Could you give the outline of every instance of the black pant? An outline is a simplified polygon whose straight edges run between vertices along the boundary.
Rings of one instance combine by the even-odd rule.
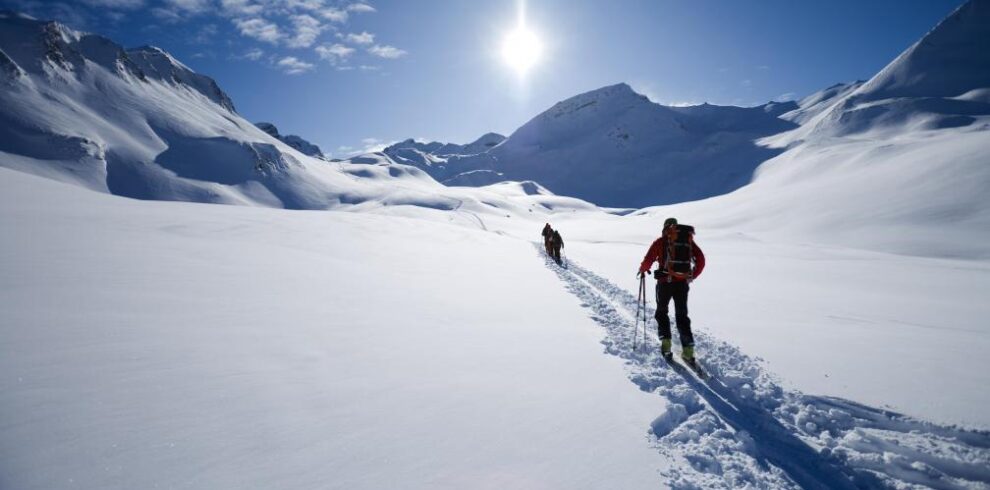
[[[676,326],[679,334],[682,346],[693,346],[694,342],[688,310],[688,294],[690,287],[686,281],[678,281],[666,282],[661,280],[657,282],[656,292],[657,302],[657,308],[655,317],[658,323],[658,334],[661,339],[670,339],[672,335],[670,321],[668,315],[669,311],[668,306],[671,299],[674,301]]]

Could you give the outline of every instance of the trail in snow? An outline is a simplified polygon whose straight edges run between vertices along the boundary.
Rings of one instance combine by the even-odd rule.
[[[903,488],[917,486],[940,488],[990,488],[990,433],[937,425],[838,398],[812,396],[782,389],[758,361],[695,327],[695,336],[702,363],[712,378],[704,383],[685,370],[672,369],[658,354],[655,322],[649,321],[647,346],[632,349],[637,298],[632,294],[568,259],[561,268],[543,253],[541,244],[535,244],[546,263],[591,312],[594,320],[607,330],[603,342],[606,352],[626,360],[629,378],[644,391],[655,393],[669,401],[668,409],[654,421],[649,434],[653,445],[673,463],[664,474],[672,488],[734,488],[750,485],[762,488]],[[652,320],[655,309],[648,307],[648,317]]]

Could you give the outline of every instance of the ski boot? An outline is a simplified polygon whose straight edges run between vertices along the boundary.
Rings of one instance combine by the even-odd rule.
[[[661,339],[661,354],[665,360],[665,361],[670,362],[673,360],[672,343],[671,339],[667,338],[668,339]]]
[[[682,350],[681,356],[684,361],[688,364],[694,364],[695,362],[694,349],[693,345],[691,346],[684,346]]]

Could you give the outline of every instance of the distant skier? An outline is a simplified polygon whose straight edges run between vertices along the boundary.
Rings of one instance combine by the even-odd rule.
[[[562,238],[558,230],[553,230],[552,234],[551,243],[551,247],[552,251],[551,255],[554,260],[559,264],[561,263],[561,249],[564,245]]]
[[[668,218],[664,223],[662,235],[652,243],[640,266],[638,275],[642,277],[649,272],[653,263],[658,262],[659,268],[655,274],[657,280],[656,291],[657,308],[655,317],[658,323],[658,333],[661,340],[661,352],[665,359],[671,360],[672,338],[668,306],[671,299],[674,301],[676,325],[682,345],[682,358],[691,365],[695,363],[694,342],[688,310],[688,301],[689,283],[700,276],[705,266],[705,258],[701,249],[693,239],[694,230],[691,226],[679,225],[675,218]]]
[[[546,223],[541,233],[544,241],[545,248],[547,255],[551,255],[552,248],[551,246],[551,242],[553,234],[553,230],[548,222]]]

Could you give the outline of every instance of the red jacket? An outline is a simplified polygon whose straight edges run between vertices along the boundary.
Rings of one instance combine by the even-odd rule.
[[[661,270],[665,269],[665,254],[662,252],[665,250],[667,243],[666,237],[661,237],[654,241],[645,256],[639,268],[640,273],[648,273],[654,261],[658,262]],[[700,276],[705,266],[705,257],[700,247],[695,242],[692,247],[693,253],[694,265],[692,277],[696,278]],[[671,276],[668,276],[669,280],[676,281],[685,279]]]

